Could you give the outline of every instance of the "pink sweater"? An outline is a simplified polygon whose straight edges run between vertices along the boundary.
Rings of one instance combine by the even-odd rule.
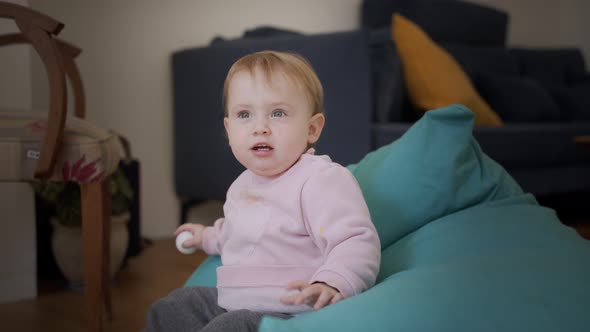
[[[228,310],[247,309],[257,311],[295,313],[312,309],[306,305],[295,306],[282,304],[278,298],[287,293],[285,289],[289,282],[297,280],[312,282],[321,281],[339,290],[345,298],[358,294],[374,285],[380,262],[380,243],[358,184],[350,172],[340,165],[332,162],[329,157],[304,154],[299,161],[283,174],[275,178],[259,177],[247,169],[236,179],[228,191],[224,211],[225,218],[218,219],[212,227],[207,227],[203,233],[203,250],[210,255],[221,255],[222,266],[217,269],[218,304]]]

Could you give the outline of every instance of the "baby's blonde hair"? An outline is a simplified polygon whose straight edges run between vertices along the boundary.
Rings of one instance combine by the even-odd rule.
[[[323,89],[320,81],[312,67],[308,61],[300,55],[294,53],[265,50],[250,54],[243,57],[236,61],[229,70],[224,83],[223,98],[224,115],[228,116],[227,104],[228,90],[231,80],[236,73],[246,69],[251,75],[255,75],[255,70],[260,70],[265,76],[267,81],[271,81],[273,73],[280,72],[284,74],[302,89],[311,104],[312,110],[312,115],[323,113]]]

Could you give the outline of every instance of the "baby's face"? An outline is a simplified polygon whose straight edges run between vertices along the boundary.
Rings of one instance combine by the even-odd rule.
[[[241,164],[256,174],[262,176],[272,176],[279,175],[293,165],[306,150],[308,143],[316,143],[324,123],[323,115],[319,114],[312,117],[311,105],[302,89],[280,72],[273,74],[269,82],[262,71],[257,70],[254,76],[247,71],[243,70],[236,73],[231,80],[228,89],[227,107],[228,115],[223,119],[233,154]]]

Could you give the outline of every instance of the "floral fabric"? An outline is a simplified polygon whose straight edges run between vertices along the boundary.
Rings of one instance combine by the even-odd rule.
[[[114,172],[121,157],[122,150],[120,140],[115,134],[98,127],[87,121],[73,117],[68,117],[66,121],[66,128],[61,148],[53,172],[48,180],[55,181],[72,181],[83,183],[97,181]],[[47,129],[47,122],[45,113],[25,111],[14,111],[8,112],[2,111],[0,119],[0,181],[30,181],[35,180],[33,176],[40,153],[41,144]]]

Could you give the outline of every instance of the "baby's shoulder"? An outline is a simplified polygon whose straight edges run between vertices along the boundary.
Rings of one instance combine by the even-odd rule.
[[[247,186],[247,184],[251,183],[251,172],[247,170],[245,170],[232,182],[227,191],[226,195],[229,197],[233,193],[237,191],[240,191],[240,188]]]
[[[306,164],[303,167],[306,171],[308,178],[316,177],[320,177],[328,175],[331,177],[338,177],[343,176],[348,177],[352,175],[348,169],[340,164],[331,160],[331,158],[327,155],[305,155],[302,161]]]

